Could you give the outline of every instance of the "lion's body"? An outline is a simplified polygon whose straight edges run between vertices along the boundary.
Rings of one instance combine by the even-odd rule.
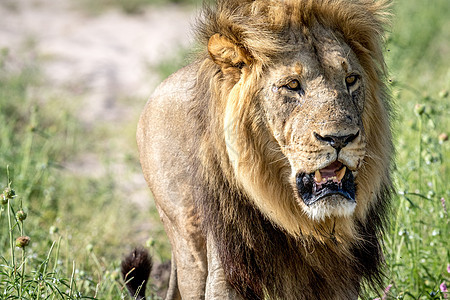
[[[137,137],[143,170],[173,248],[173,269],[170,298],[199,299],[357,299],[363,278],[373,283],[379,281],[379,270],[382,259],[379,237],[385,219],[391,186],[389,173],[392,151],[387,99],[383,82],[383,59],[380,46],[383,13],[380,4],[369,1],[273,1],[267,0],[245,1],[219,1],[216,8],[204,10],[203,22],[199,26],[200,37],[207,46],[209,54],[171,76],[160,86],[147,104],[139,123]]]

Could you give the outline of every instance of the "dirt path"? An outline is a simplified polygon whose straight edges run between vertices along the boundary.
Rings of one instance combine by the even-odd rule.
[[[116,119],[117,114],[122,114],[120,109],[114,109],[118,98],[123,96],[147,98],[159,80],[158,76],[151,72],[150,67],[176,53],[180,47],[188,47],[192,41],[190,22],[194,19],[194,11],[174,6],[147,9],[145,13],[137,15],[127,15],[117,10],[109,10],[98,16],[92,16],[75,6],[76,0],[3,0],[0,4],[0,48],[7,47],[13,55],[26,51],[32,43],[36,55],[44,61],[42,65],[48,80],[58,86],[76,86],[78,91],[83,91],[86,104],[86,110],[82,117],[84,121],[91,122],[100,119]]]

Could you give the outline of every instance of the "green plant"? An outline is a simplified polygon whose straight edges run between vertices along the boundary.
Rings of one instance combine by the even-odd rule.
[[[135,233],[142,235],[142,229],[137,228],[149,218],[149,212],[140,210],[133,204],[127,202],[131,192],[120,190],[118,183],[120,179],[126,180],[127,173],[118,174],[112,171],[112,165],[118,162],[105,155],[100,165],[108,171],[96,177],[72,171],[66,166],[84,157],[104,150],[100,145],[111,145],[117,134],[113,131],[105,131],[97,126],[91,129],[91,136],[84,135],[85,128],[75,117],[80,108],[68,104],[78,102],[71,99],[61,99],[48,93],[43,106],[40,102],[40,94],[35,92],[45,89],[45,84],[41,79],[38,62],[26,62],[16,68],[8,68],[13,62],[9,60],[8,51],[4,51],[0,58],[0,119],[2,123],[0,130],[0,184],[7,188],[0,198],[2,209],[0,216],[0,298],[23,299],[41,297],[52,299],[67,299],[99,297],[105,299],[120,299],[126,295],[119,273],[119,264],[121,257],[136,241]],[[16,198],[5,195],[13,195],[11,182],[18,194]],[[132,165],[135,161],[129,163],[132,170],[138,168]],[[155,232],[162,231],[156,227]]]
[[[445,204],[446,200],[450,199],[449,182],[449,161],[450,145],[448,137],[450,102],[448,96],[450,78],[448,57],[448,40],[450,35],[447,29],[450,24],[443,12],[450,10],[450,2],[443,0],[433,1],[433,5],[420,1],[395,1],[393,30],[389,37],[386,55],[393,79],[391,83],[393,95],[397,106],[394,125],[395,141],[397,153],[394,174],[395,187],[397,192],[393,200],[393,213],[390,227],[384,238],[387,269],[385,286],[389,288],[382,299],[444,299],[443,284],[449,283],[450,248],[448,243],[449,229],[449,219]],[[371,299],[375,295],[365,294],[361,299]]]

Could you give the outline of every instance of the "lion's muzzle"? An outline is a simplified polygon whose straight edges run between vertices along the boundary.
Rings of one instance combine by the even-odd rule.
[[[359,136],[359,130],[354,134],[350,134],[342,136],[328,135],[322,136],[315,132],[313,133],[316,139],[322,142],[324,142],[328,144],[338,151],[338,152],[354,140]]]
[[[305,204],[309,206],[316,202],[332,195],[339,195],[348,201],[355,202],[355,197],[356,189],[352,172],[344,165],[340,161],[336,161],[326,167],[309,174],[303,173],[298,174],[296,178],[296,184],[299,195]]]

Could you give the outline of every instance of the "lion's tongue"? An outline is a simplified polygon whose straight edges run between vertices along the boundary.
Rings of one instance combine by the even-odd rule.
[[[325,183],[329,180],[337,181],[340,182],[340,181],[345,173],[345,171],[346,167],[342,168],[342,163],[341,163],[337,161],[328,166],[315,172],[315,181],[320,184]]]
[[[342,163],[341,163],[337,161],[322,169],[320,169],[320,174],[321,172],[322,177],[330,177],[335,176],[336,171],[342,166]]]

